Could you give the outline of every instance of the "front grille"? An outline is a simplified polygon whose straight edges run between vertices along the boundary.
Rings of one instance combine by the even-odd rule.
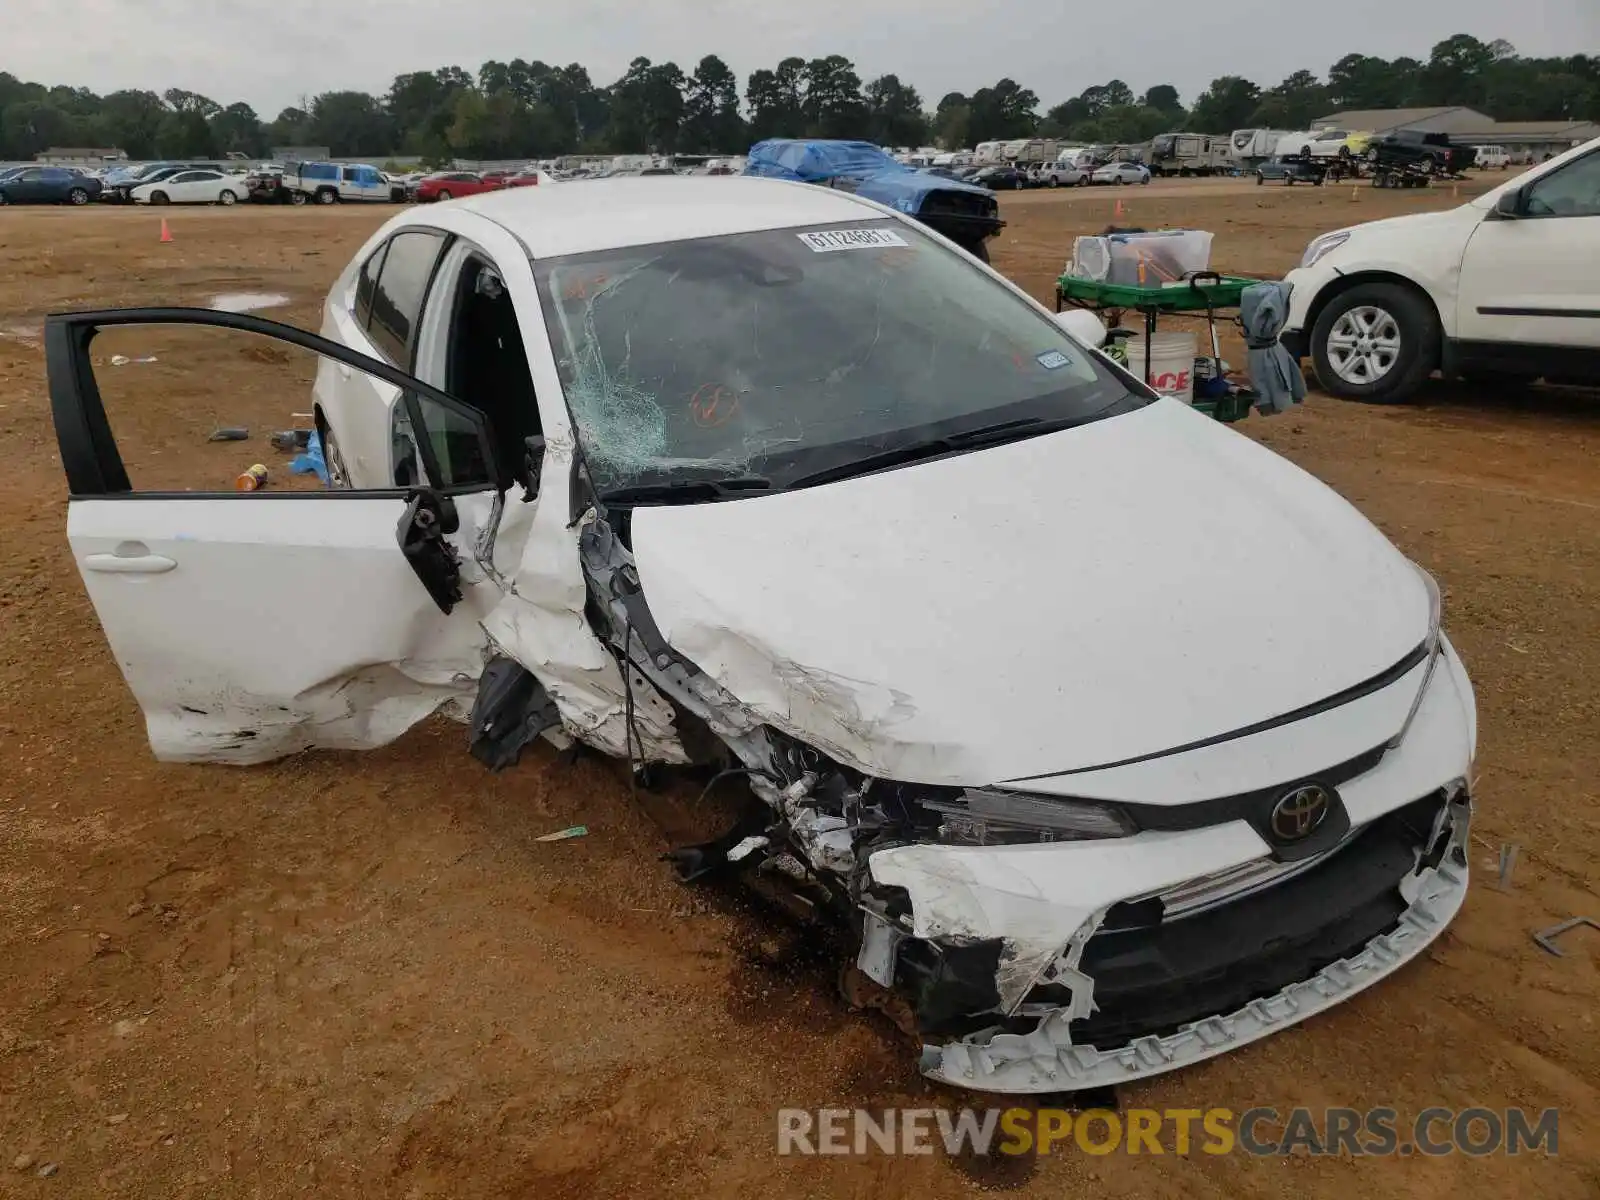
[[[1282,883],[1304,871],[1312,869],[1349,844],[1348,838],[1337,846],[1307,859],[1285,862],[1262,859],[1182,883],[1174,887],[1125,902],[1131,905],[1159,899],[1164,920],[1178,920],[1238,899],[1267,887]]]
[[[1374,820],[1347,839],[1338,850],[1313,861],[1288,864],[1300,869],[1227,903],[1129,928],[1102,928],[1086,945],[1078,969],[1094,980],[1096,1012],[1070,1026],[1073,1043],[1109,1049],[1146,1035],[1163,1036],[1204,1017],[1237,1011],[1252,1000],[1271,995],[1360,950],[1371,939],[1394,928],[1406,906],[1397,886],[1415,867],[1446,798],[1436,793]],[[1029,993],[1028,1004],[1062,1005],[1071,1001],[1066,987],[1046,982]]]

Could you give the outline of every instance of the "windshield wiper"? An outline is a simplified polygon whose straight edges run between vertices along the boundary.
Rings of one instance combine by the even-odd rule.
[[[623,486],[606,491],[599,496],[603,503],[623,505],[658,502],[689,502],[718,499],[753,492],[769,490],[773,485],[771,480],[761,476],[741,476],[715,479],[698,478],[670,480],[654,483]]]
[[[803,475],[789,482],[790,487],[813,486],[977,447],[1019,440],[1065,429],[1084,422],[1084,417],[1056,418],[1025,417],[991,424],[876,452]]]

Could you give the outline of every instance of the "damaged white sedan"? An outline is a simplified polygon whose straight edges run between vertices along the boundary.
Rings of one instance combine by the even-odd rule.
[[[897,1007],[919,1035],[928,1076],[992,1092],[1063,1091],[1116,1083],[1198,1062],[1306,1018],[1392,973],[1438,935],[1463,903],[1475,729],[1472,688],[1440,624],[1439,590],[1346,501],[1289,462],[1124,374],[1013,285],[907,217],[838,190],[759,179],[633,179],[501,192],[397,215],[366,244],[328,296],[322,337],[249,316],[177,308],[55,315],[45,327],[52,399],[71,496],[68,534],[87,589],[162,759],[253,763],[312,747],[376,747],[440,708],[470,716],[472,753],[498,768],[539,735],[571,738],[617,756],[747,780],[749,813],[719,840],[675,853],[686,879],[718,870],[784,880],[849,933],[854,998]],[[93,381],[89,344],[98,328],[153,322],[216,325],[290,342],[323,355],[313,398],[334,487],[313,493],[142,493],[132,490]]]

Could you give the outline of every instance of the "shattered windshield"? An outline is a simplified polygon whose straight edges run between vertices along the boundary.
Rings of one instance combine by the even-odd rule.
[[[815,471],[845,469],[855,460],[1002,422],[1068,424],[1115,415],[1147,402],[1037,310],[966,260],[899,221],[880,219],[839,226],[785,229],[617,249],[536,262],[543,307],[567,403],[597,490],[756,475],[778,488]]]

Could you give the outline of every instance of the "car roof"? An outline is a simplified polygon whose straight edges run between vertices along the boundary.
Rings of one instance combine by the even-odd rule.
[[[614,248],[825,223],[881,218],[882,211],[846,193],[817,185],[746,176],[637,176],[605,179],[564,181],[545,186],[494,191],[455,202],[501,225],[522,240],[537,259]]]

